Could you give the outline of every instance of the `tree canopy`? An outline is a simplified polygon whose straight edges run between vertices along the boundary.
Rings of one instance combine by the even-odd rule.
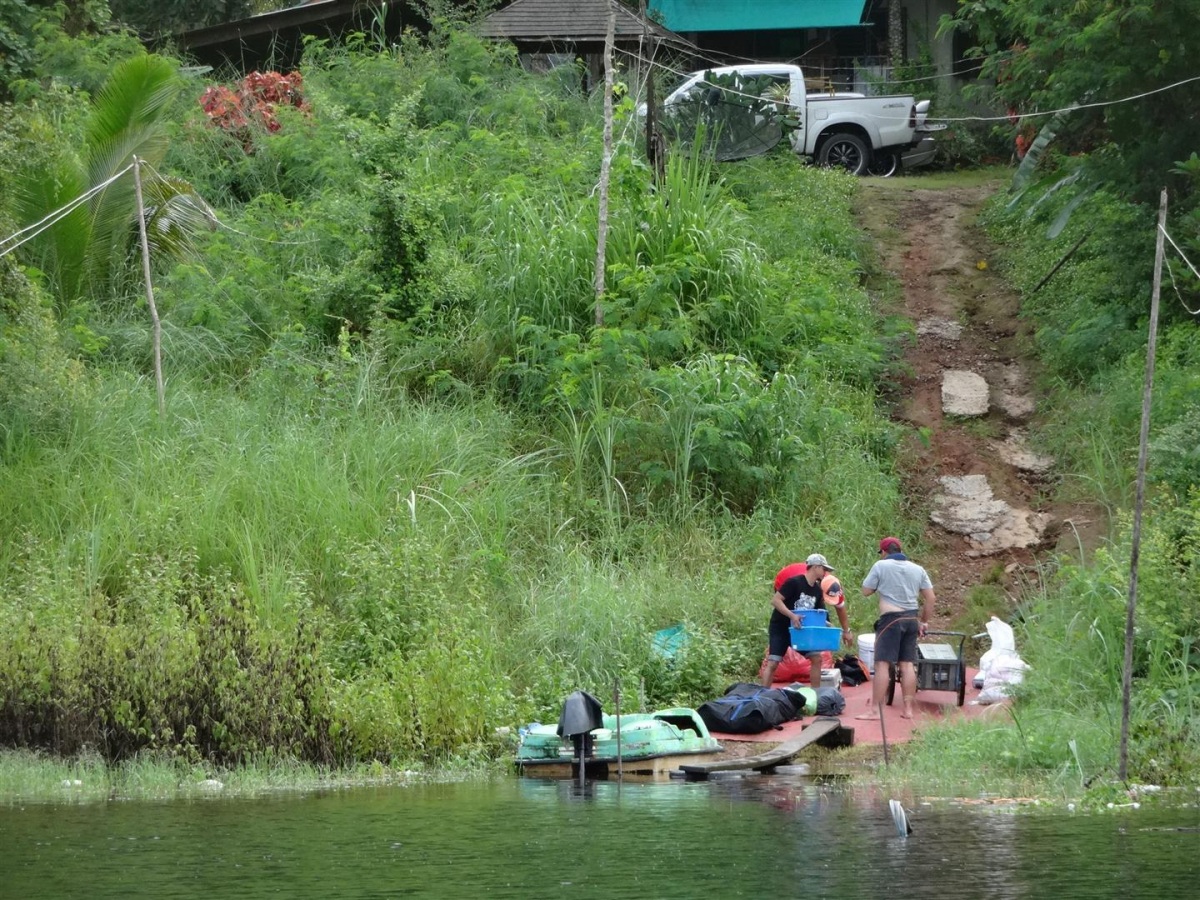
[[[233,21],[245,18],[262,8],[264,4],[250,0],[110,0],[109,5],[115,18],[121,22],[143,33],[171,33]],[[266,7],[287,5],[271,3]]]
[[[982,76],[994,79],[996,96],[1019,116],[1035,116],[1039,126],[1053,111],[1078,105],[1066,127],[1075,149],[1090,151],[1088,166],[1123,193],[1138,199],[1148,199],[1174,178],[1177,195],[1192,192],[1188,181],[1172,174],[1172,169],[1200,146],[1200,120],[1191,113],[1200,103],[1198,4],[1193,0],[1083,0],[1069,5],[1047,0],[962,0],[956,15],[943,19],[943,30],[958,28],[974,33],[978,43],[971,52],[983,60]]]

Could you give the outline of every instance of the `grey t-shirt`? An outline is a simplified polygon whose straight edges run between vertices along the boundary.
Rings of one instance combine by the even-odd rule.
[[[906,610],[917,610],[920,589],[932,589],[932,583],[925,569],[908,559],[889,557],[874,563],[863,583],[863,587],[876,590],[883,601],[899,609]]]

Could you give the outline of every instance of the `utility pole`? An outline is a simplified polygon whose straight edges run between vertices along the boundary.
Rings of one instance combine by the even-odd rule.
[[[665,147],[658,129],[655,78],[656,37],[650,32],[646,0],[640,0],[640,14],[643,25],[643,50],[644,80],[646,87],[646,106],[645,129],[646,153],[656,184],[661,182],[664,176],[665,160]]]
[[[595,296],[595,324],[597,328],[603,327],[603,315],[602,298],[606,285],[605,267],[608,220],[609,188],[613,150],[613,87],[614,83],[612,62],[617,6],[617,0],[610,0],[604,51],[604,109],[603,150],[599,186],[599,203],[597,249],[594,280]]]
[[[1118,777],[1123,783],[1127,777],[1129,723],[1130,717],[1134,626],[1137,595],[1141,529],[1148,450],[1148,438],[1155,359],[1162,269],[1164,257],[1164,242],[1168,200],[1167,191],[1164,187],[1161,193],[1156,236],[1156,255],[1154,269],[1142,407],[1142,413],[1131,541],[1130,575],[1124,643],[1124,657],[1122,687],[1122,712],[1119,755]]]

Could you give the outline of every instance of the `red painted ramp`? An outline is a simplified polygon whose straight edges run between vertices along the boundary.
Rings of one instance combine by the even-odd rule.
[[[957,695],[955,691],[917,690],[913,720],[901,718],[902,708],[899,687],[892,706],[883,706],[883,723],[881,727],[877,708],[871,702],[872,682],[852,687],[842,685],[841,690],[846,702],[846,708],[839,717],[845,727],[854,728],[854,743],[882,743],[885,728],[888,744],[908,741],[923,725],[955,717],[975,717],[985,714],[991,707],[984,705],[972,705],[971,701],[980,694],[973,686],[973,680],[978,671],[968,666],[965,704],[961,707],[957,706]],[[747,735],[712,732],[720,742],[761,742],[778,743],[787,741],[797,736],[805,724],[812,722],[815,716],[807,716],[763,733]],[[773,687],[784,687],[791,683],[776,683]],[[868,719],[856,719],[860,715],[871,715]]]

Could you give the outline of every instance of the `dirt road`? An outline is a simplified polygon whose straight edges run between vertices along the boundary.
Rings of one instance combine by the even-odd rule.
[[[882,308],[911,320],[915,332],[903,355],[907,369],[890,394],[894,417],[911,427],[901,461],[910,513],[926,525],[920,561],[931,571],[939,600],[934,626],[980,632],[990,611],[1004,617],[1017,602],[1036,568],[1037,557],[1052,548],[1066,532],[1073,543],[1076,532],[1100,528],[1095,512],[1056,505],[1053,499],[1054,461],[1032,451],[1026,443],[1027,428],[1036,418],[1036,405],[1031,385],[1035,374],[1028,326],[1018,318],[1019,299],[989,264],[990,247],[975,218],[986,199],[1005,185],[998,181],[943,187],[926,187],[931,178],[863,179],[858,204],[859,221],[874,239],[883,276],[870,285]]]

